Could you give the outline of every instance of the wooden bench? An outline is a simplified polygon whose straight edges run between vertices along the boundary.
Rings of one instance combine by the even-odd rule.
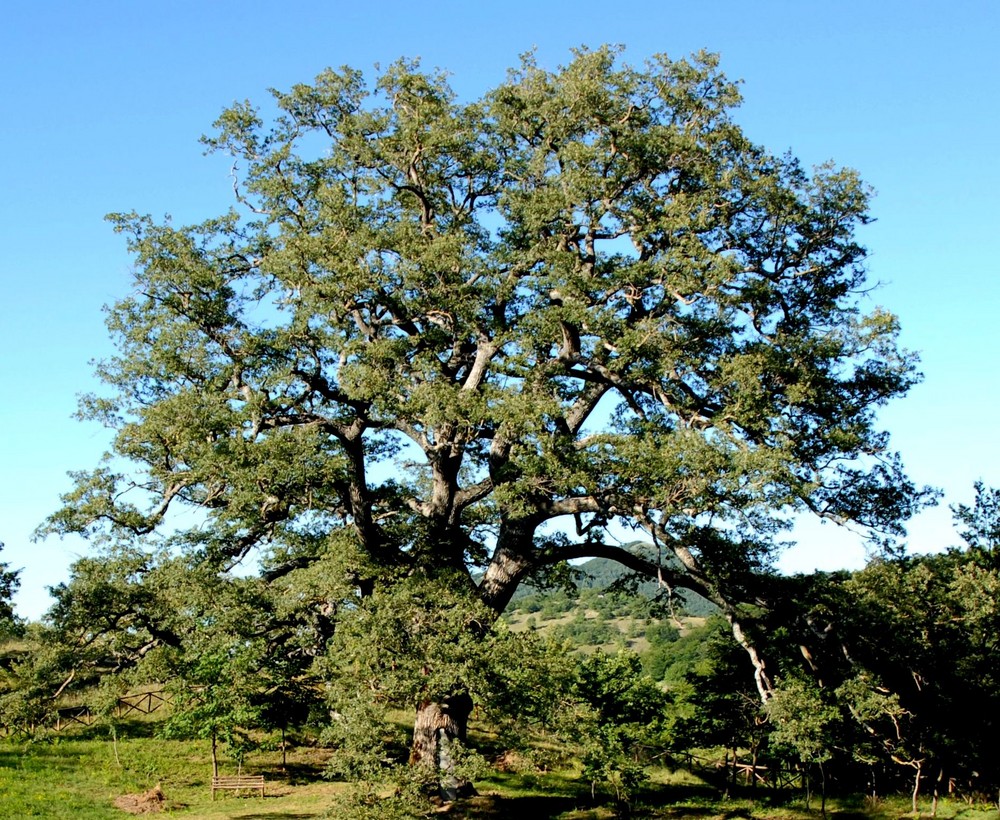
[[[212,800],[215,800],[215,792],[218,790],[235,790],[250,789],[259,791],[260,797],[264,797],[264,775],[233,775],[231,776],[212,776],[211,788]]]

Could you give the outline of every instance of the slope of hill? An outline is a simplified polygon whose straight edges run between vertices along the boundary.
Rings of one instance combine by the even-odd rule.
[[[572,584],[576,589],[575,593],[564,586],[544,587],[530,581],[522,584],[513,597],[508,607],[508,612],[524,609],[526,599],[535,601],[538,596],[547,597],[563,591],[569,599],[578,598],[581,591],[590,589],[605,591],[629,590],[647,600],[663,599],[667,591],[659,586],[657,582],[638,575],[615,561],[603,558],[595,558],[572,567]],[[717,606],[691,590],[678,589],[673,591],[675,598],[672,609],[678,614],[685,614],[697,617],[704,617],[717,612]],[[626,545],[626,549],[652,558],[656,556],[655,547],[639,540]],[[666,563],[679,565],[675,558],[671,556]]]

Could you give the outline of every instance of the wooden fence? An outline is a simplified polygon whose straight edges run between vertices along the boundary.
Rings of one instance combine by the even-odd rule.
[[[58,732],[73,725],[91,726],[100,716],[87,705],[70,706],[55,708],[37,723],[30,726],[2,726],[5,735],[31,733],[42,725]],[[172,702],[170,695],[163,690],[125,694],[117,700],[113,709],[114,716],[120,718],[134,713],[145,715],[152,714]]]

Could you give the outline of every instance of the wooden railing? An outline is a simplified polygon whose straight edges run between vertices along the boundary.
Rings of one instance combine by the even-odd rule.
[[[100,716],[89,705],[83,704],[52,709],[38,724],[27,727],[21,726],[5,726],[1,727],[7,735],[35,730],[39,725],[46,726],[58,732],[74,724],[86,726],[92,725]],[[115,717],[123,717],[134,713],[146,715],[152,714],[172,702],[170,695],[164,689],[123,695],[116,701],[113,711]]]

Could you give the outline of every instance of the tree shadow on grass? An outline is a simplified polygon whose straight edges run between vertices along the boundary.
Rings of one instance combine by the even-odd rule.
[[[231,820],[315,820],[319,815],[311,813],[291,812],[269,813],[262,813],[257,812],[245,814],[234,814],[230,815]]]
[[[515,797],[507,797],[496,795],[487,795],[463,801],[451,816],[472,820],[500,820],[508,818],[523,818],[523,820],[541,820],[545,818],[553,818],[581,808],[581,801],[573,797],[559,796],[535,795]]]
[[[263,765],[258,768],[259,773],[263,774],[270,780],[280,781],[290,785],[298,785],[314,783],[323,779],[325,768],[325,764],[315,763],[288,763],[283,767],[278,764]]]
[[[155,737],[159,723],[149,720],[123,719],[116,723],[114,730],[119,741],[130,739],[150,739]],[[90,740],[101,741],[109,741],[112,736],[112,730],[110,725],[102,720],[98,720],[91,724],[84,726],[78,724],[70,726],[68,731],[64,731],[59,737],[74,740],[86,741]]]

